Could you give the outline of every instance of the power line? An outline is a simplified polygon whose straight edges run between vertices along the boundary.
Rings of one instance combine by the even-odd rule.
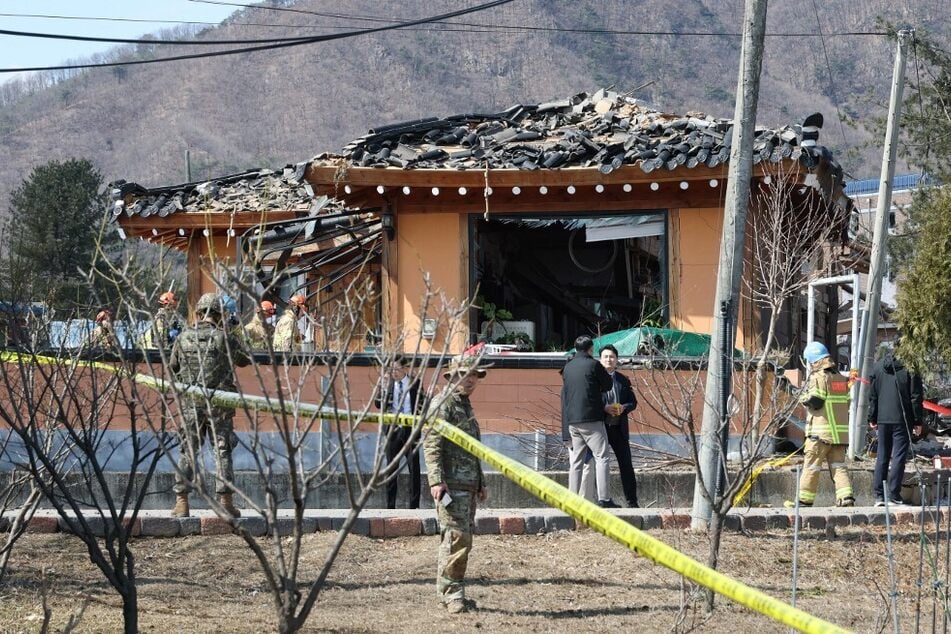
[[[466,26],[475,28],[494,29],[528,32],[550,32],[613,35],[668,36],[706,37],[741,37],[742,33],[715,31],[654,31],[607,29],[532,26],[524,25],[434,21],[433,24]],[[399,23],[398,21],[374,16],[344,14],[312,11],[287,7],[266,6],[220,0],[188,0],[191,2],[253,9],[295,13],[325,17],[373,22],[392,23]],[[824,37],[821,33],[810,32],[798,33],[766,33],[766,37]],[[839,36],[885,36],[889,34],[885,31],[849,31],[835,34]]]
[[[650,31],[640,30],[529,26],[525,25],[458,22],[446,22],[438,20],[426,23],[427,29],[403,29],[420,31],[485,33],[526,32],[550,32],[601,35],[618,35],[696,37],[740,37],[740,33],[715,31]],[[313,11],[283,7],[275,7],[211,0],[189,0],[201,3],[296,13],[330,18],[399,25],[409,23],[386,18],[372,16]],[[120,18],[101,16],[75,16],[51,14],[28,14],[0,13],[0,17],[40,18],[44,19],[174,24],[204,26],[218,26],[223,24],[211,22]],[[352,29],[352,25],[302,25],[269,23],[235,22],[227,26],[247,26],[289,28]],[[823,37],[823,33],[807,32],[791,32],[787,33],[767,33],[766,37]],[[884,31],[850,31],[837,33],[836,36],[882,36],[889,34]],[[148,43],[167,43],[161,40],[148,40]],[[454,26],[470,28],[445,28]],[[18,31],[11,35],[20,35]],[[257,40],[245,40],[252,43]],[[180,41],[168,41],[175,44]],[[101,39],[108,42],[113,40]]]
[[[221,56],[277,49],[335,40],[398,29],[407,26],[413,26],[482,11],[506,4],[514,0],[494,0],[476,6],[426,18],[379,27],[311,37],[255,46],[209,52],[150,59],[128,61],[63,65],[40,67],[0,68],[0,73],[27,72],[57,70],[69,70],[138,65]]]
[[[835,80],[833,75],[824,37],[822,35],[821,21],[819,15],[818,6],[816,0],[812,0],[813,5],[817,22],[817,27],[819,31],[820,40],[828,72],[830,90],[834,105],[836,109],[837,117],[840,130],[844,144],[848,144],[845,133],[844,126],[835,87]]]
[[[0,35],[20,37],[75,41],[98,42],[121,44],[149,44],[186,46],[215,45],[253,44],[287,42],[303,42],[312,40],[315,36],[305,36],[274,38],[218,40],[172,40],[141,38],[118,38],[33,32],[0,29]]]
[[[84,16],[49,14],[10,13],[0,13],[0,17],[5,17],[56,20],[87,21],[120,22],[129,23],[185,25],[215,27],[261,27],[295,29],[308,29],[351,30],[356,28],[350,25],[327,25],[289,24],[250,22],[234,22],[227,24],[223,22],[211,22],[159,19],[125,18],[102,16]],[[406,28],[405,31],[432,31],[437,30],[449,32],[492,32],[487,30],[461,29],[440,29],[424,28],[418,29]]]

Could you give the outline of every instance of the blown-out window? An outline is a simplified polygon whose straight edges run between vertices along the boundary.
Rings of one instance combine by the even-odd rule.
[[[487,220],[476,216],[471,223],[471,291],[482,308],[474,324],[473,338],[518,345],[523,350],[547,351],[567,349],[579,334],[598,335],[640,325],[666,325],[667,311],[666,248],[666,212],[559,217],[494,216]],[[486,324],[493,315],[495,323],[490,327]]]

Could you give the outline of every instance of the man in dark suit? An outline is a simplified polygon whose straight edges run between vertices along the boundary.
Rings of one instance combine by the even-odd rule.
[[[393,360],[389,368],[389,376],[384,385],[378,392],[376,406],[388,414],[420,415],[419,388],[419,380],[409,376],[409,362],[399,354]],[[417,440],[412,438],[413,428],[404,426],[382,425],[381,432],[386,436],[385,447],[388,464],[392,464],[406,445],[412,441],[412,445],[406,450],[405,457],[410,475],[409,508],[414,509],[419,508],[421,485],[421,476],[420,457]],[[392,509],[396,508],[398,489],[397,475],[387,483],[387,508]]]
[[[638,406],[629,378],[617,371],[618,359],[618,351],[614,346],[609,344],[600,349],[600,361],[613,380],[613,387],[604,393],[603,397],[607,438],[618,463],[622,486],[628,507],[638,508],[637,490],[629,439],[628,414]]]
[[[613,381],[600,362],[591,356],[593,343],[590,337],[582,336],[575,341],[576,356],[563,367],[562,412],[563,439],[570,440],[569,490],[579,494],[584,458],[589,448],[594,457],[598,502],[603,508],[619,508],[611,499],[609,486],[610,480],[608,446],[604,422],[605,416],[603,393],[613,388]]]
[[[882,360],[877,363],[870,378],[871,384],[869,399],[868,420],[871,428],[877,433],[878,445],[874,475],[873,490],[876,506],[884,506],[886,494],[891,505],[903,505],[902,486],[906,462],[915,428],[918,432],[923,422],[923,383],[919,374],[907,368],[892,351],[888,351]],[[883,484],[887,479],[887,491]]]

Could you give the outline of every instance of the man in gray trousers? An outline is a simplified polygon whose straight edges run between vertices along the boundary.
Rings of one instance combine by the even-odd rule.
[[[605,508],[619,508],[610,497],[609,447],[604,422],[604,407],[602,394],[613,387],[612,379],[600,362],[592,357],[593,340],[587,336],[579,336],[575,342],[576,355],[562,370],[563,381],[562,396],[562,439],[570,442],[570,456],[569,489],[575,493],[579,493],[582,472],[586,450],[590,449],[594,457],[598,504]]]

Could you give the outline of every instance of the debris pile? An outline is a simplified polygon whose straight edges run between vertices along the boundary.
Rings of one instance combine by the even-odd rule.
[[[581,93],[570,98],[534,105],[517,105],[497,114],[463,114],[442,118],[429,118],[375,128],[345,147],[343,156],[354,166],[411,169],[456,169],[513,168],[532,170],[571,167],[596,167],[606,175],[624,165],[638,165],[646,174],[661,169],[692,168],[703,165],[713,168],[729,160],[733,122],[695,112],[680,116],[659,112],[628,96],[601,89],[592,95]],[[816,144],[823,115],[815,113],[800,124],[777,129],[757,128],[753,162],[797,159],[812,170],[824,159],[833,163],[830,151]]]

